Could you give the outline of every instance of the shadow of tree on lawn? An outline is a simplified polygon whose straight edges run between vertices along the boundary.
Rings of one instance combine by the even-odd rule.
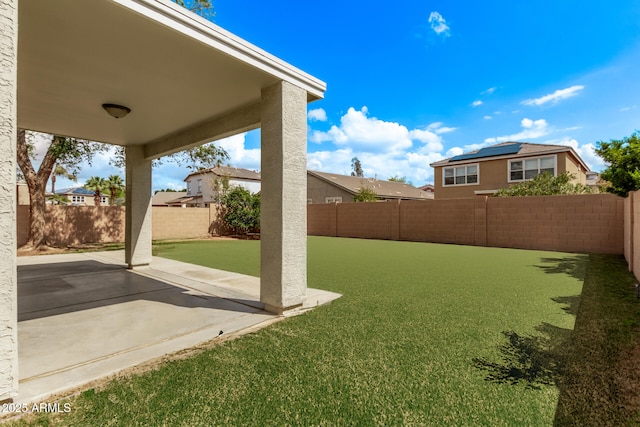
[[[576,255],[570,255],[554,258],[549,257],[540,259],[540,262],[544,265],[533,265],[548,274],[565,274],[581,281],[585,279],[586,268],[589,257],[588,255],[580,254]]]
[[[525,384],[528,389],[539,389],[541,385],[550,385],[557,384],[563,374],[567,356],[564,353],[564,346],[571,334],[572,330],[557,327],[548,323],[544,323],[535,328],[539,335],[528,335],[520,334],[514,331],[503,331],[506,342],[498,346],[502,361],[496,362],[483,358],[472,358],[474,364],[478,369],[488,372],[485,380],[501,384]]]

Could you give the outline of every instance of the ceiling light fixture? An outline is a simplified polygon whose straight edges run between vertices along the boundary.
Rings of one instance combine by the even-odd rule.
[[[131,109],[127,107],[115,104],[106,103],[102,105],[103,109],[110,115],[116,119],[125,117],[127,115],[131,112]]]

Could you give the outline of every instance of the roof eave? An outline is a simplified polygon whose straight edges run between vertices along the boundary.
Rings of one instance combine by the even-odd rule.
[[[115,2],[131,10],[155,20],[200,42],[282,80],[287,81],[300,87],[308,93],[308,102],[324,98],[326,83],[295,67],[188,10],[168,0],[112,0]]]

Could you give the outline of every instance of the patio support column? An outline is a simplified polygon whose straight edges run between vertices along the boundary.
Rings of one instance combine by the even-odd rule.
[[[0,402],[16,396],[18,391],[17,292],[16,237],[16,145],[17,111],[16,107],[17,91],[17,57],[18,25],[17,0],[0,0],[0,151],[3,155],[0,161],[0,361]]]
[[[152,191],[152,161],[144,158],[144,146],[126,146],[126,212],[125,235],[125,261],[129,268],[150,264],[152,255],[152,211],[151,207]]]
[[[267,311],[281,314],[287,310],[302,305],[306,294],[306,270],[307,266],[306,243],[306,183],[306,146],[307,130],[306,123],[307,95],[306,91],[287,82],[280,82],[262,90],[261,135],[261,298]]]

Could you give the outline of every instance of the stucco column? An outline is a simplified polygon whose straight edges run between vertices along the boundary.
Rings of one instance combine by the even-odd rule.
[[[152,252],[152,211],[151,207],[152,191],[152,160],[144,160],[143,146],[127,146],[126,151],[126,209],[125,240],[125,261],[129,268],[147,265],[151,262]]]
[[[306,243],[306,189],[307,185],[306,168],[306,112],[307,96],[306,91],[286,82],[280,82],[262,90],[261,137],[261,300],[270,312],[281,313],[302,304],[306,294],[306,270],[307,266]]]
[[[17,292],[16,240],[16,143],[17,112],[16,107],[17,89],[17,52],[18,30],[17,0],[0,0],[0,151],[3,155],[0,159],[0,368],[0,401],[14,397],[18,391]]]

